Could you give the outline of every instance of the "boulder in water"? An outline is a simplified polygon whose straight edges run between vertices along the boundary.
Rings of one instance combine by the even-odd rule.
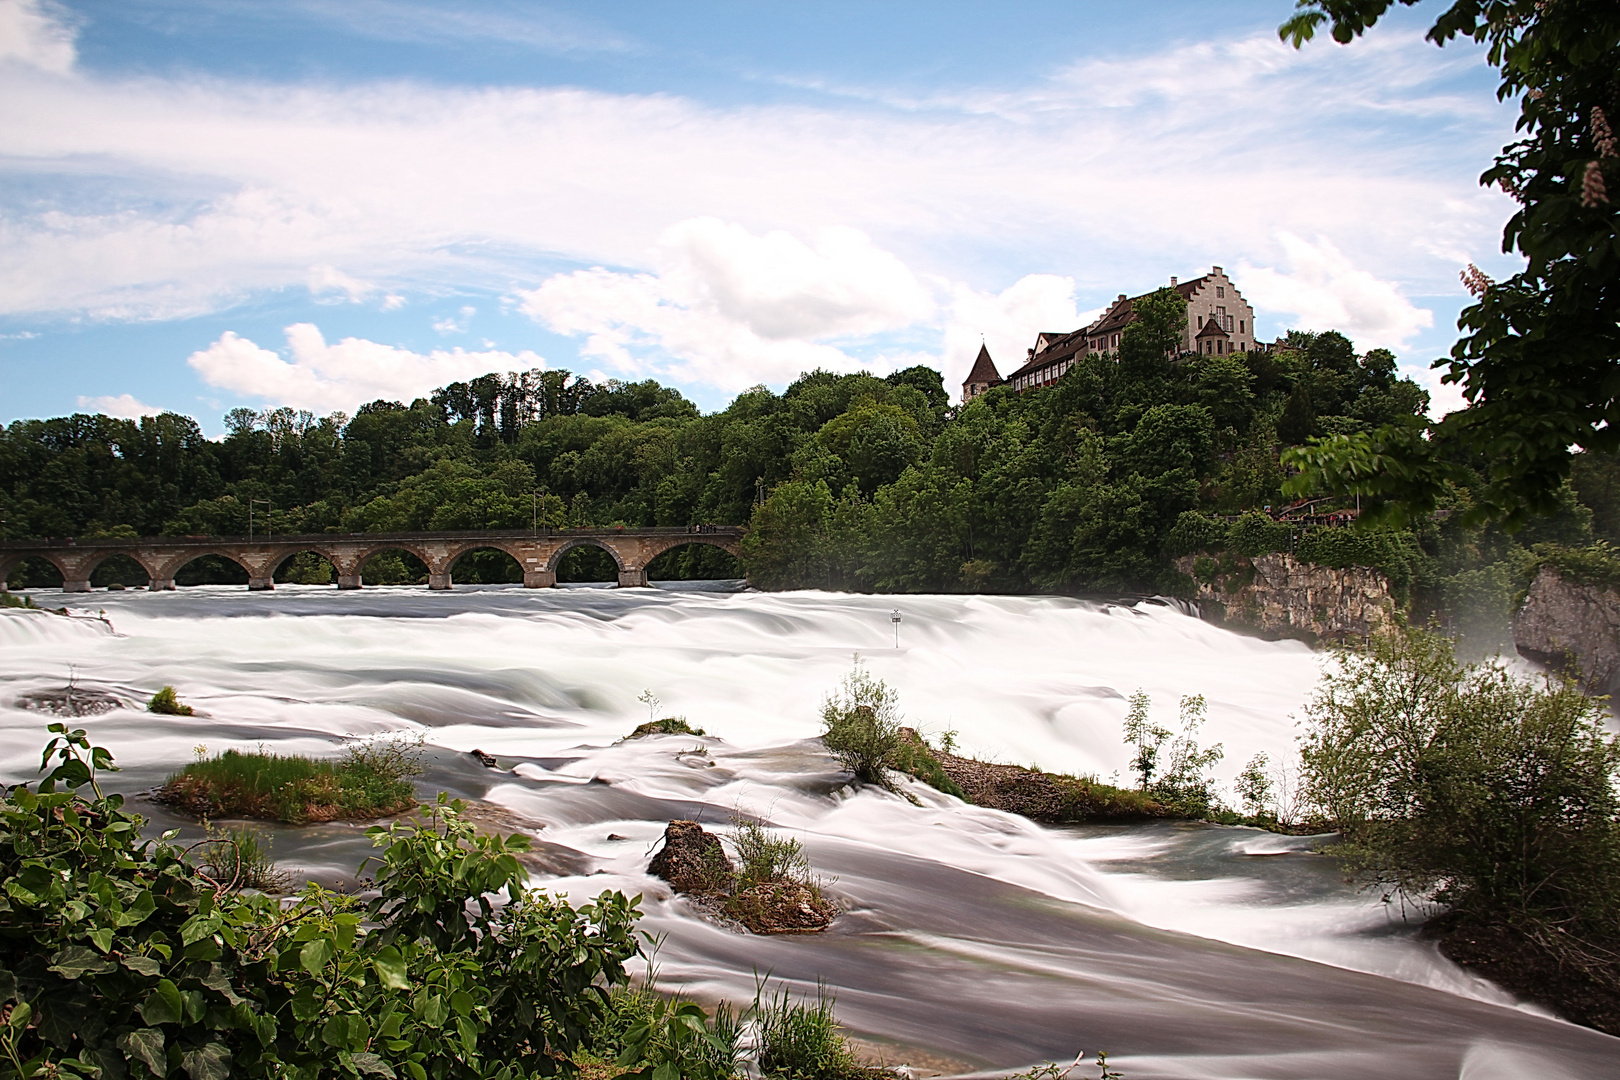
[[[718,837],[706,831],[696,821],[676,820],[669,823],[665,830],[663,847],[654,854],[648,868],[650,873],[670,883],[677,892],[707,895],[723,892],[731,880],[733,868]]]

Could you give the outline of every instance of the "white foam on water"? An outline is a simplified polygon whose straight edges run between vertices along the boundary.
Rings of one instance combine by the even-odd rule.
[[[643,809],[614,816],[612,798],[697,818],[723,831],[732,813],[759,815],[803,841],[814,862],[853,867],[845,884],[853,895],[891,887],[869,868],[890,858],[957,871],[1147,926],[1374,974],[1497,1005],[1510,999],[1419,944],[1379,898],[1344,888],[1301,838],[1206,828],[1053,829],[908,784],[920,806],[885,792],[838,790],[837,766],[814,746],[823,697],[849,672],[854,654],[899,692],[906,722],[931,735],[953,732],[963,754],[1112,779],[1130,775],[1121,726],[1130,694],[1147,691],[1158,723],[1175,729],[1180,698],[1201,693],[1209,704],[1201,741],[1226,748],[1217,776],[1228,781],[1255,752],[1285,759],[1324,660],[1302,644],[1238,636],[1156,603],[1098,604],[1052,597],[861,596],[821,593],[463,589],[452,591],[280,587],[268,596],[226,587],[44,599],[106,609],[107,620],[0,611],[0,771],[9,782],[30,778],[48,717],[17,707],[20,695],[75,684],[115,694],[128,707],[80,721],[129,768],[174,769],[199,746],[333,754],[346,736],[386,731],[419,732],[433,745],[527,759],[486,798],[547,823],[542,839],[585,854],[596,873],[546,883],[578,900],[612,887],[647,894],[648,924],[680,930],[669,964],[693,986],[734,993],[747,972],[711,967],[724,935],[645,871],[666,819]],[[1065,967],[1064,953],[896,927],[894,941],[1037,976]],[[670,736],[615,742],[650,715],[638,696],[649,690],[661,700],[653,716],[683,715],[709,738]],[[170,683],[199,716],[161,717],[138,711],[148,695]],[[1229,1075],[1237,1065],[1180,1060],[1188,1075]],[[1463,1076],[1497,1076],[1470,1051]],[[888,614],[902,614],[898,650]]]

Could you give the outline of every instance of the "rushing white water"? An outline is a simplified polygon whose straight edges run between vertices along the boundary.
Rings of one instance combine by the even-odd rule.
[[[1210,709],[1202,739],[1224,743],[1226,778],[1259,749],[1286,757],[1321,659],[1301,644],[1239,637],[1157,604],[1101,605],[1056,598],[892,597],[681,590],[368,589],[358,592],[286,586],[269,595],[222,587],[40,599],[77,606],[75,619],[11,611],[0,618],[0,753],[7,780],[29,778],[47,718],[18,704],[30,694],[74,685],[117,695],[128,707],[82,721],[120,760],[124,790],[144,790],[205,747],[332,753],[346,735],[418,730],[438,749],[425,782],[497,804],[540,824],[546,886],[582,899],[608,887],[644,894],[645,928],[668,935],[660,957],[665,977],[708,999],[751,997],[756,970],[807,988],[825,980],[847,1025],[898,1059],[954,1070],[1013,1066],[1107,1048],[1132,1076],[1497,1076],[1504,1040],[1536,1055],[1540,1076],[1614,1076],[1617,1041],[1537,1015],[1442,959],[1379,897],[1356,893],[1304,840],[1202,825],[1048,828],[912,786],[921,807],[883,791],[853,791],[817,742],[820,700],[849,669],[854,654],[898,691],[909,722],[982,758],[1113,777],[1128,768],[1120,727],[1130,693],[1148,691],[1159,723],[1174,728],[1179,698],[1202,693]],[[848,911],[826,935],[770,939],[740,936],[710,922],[644,872],[648,855],[671,817],[694,817],[721,829],[735,812],[759,816],[800,838]],[[355,827],[335,825],[277,832],[277,858],[322,877],[350,874],[366,848]],[[644,689],[662,699],[657,716],[682,714],[708,738],[667,736],[615,742],[646,716]],[[165,683],[198,709],[197,718],[157,717],[138,710]],[[462,752],[477,747],[514,768],[485,771]],[[898,649],[888,614],[902,614]]]

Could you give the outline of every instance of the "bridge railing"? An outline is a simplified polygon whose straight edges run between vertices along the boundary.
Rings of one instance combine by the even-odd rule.
[[[202,535],[86,538],[62,537],[0,540],[0,550],[76,547],[83,548],[123,548],[139,546],[207,546],[267,543],[281,544],[353,542],[489,539],[504,540],[549,537],[614,537],[639,536],[663,538],[690,535],[711,535],[741,537],[745,527],[733,525],[696,524],[676,527],[607,527],[452,530],[409,532],[381,532],[293,534],[256,533],[252,535]]]

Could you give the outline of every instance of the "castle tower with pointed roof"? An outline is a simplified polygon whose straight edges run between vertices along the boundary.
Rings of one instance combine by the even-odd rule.
[[[965,404],[972,399],[985,393],[992,387],[1002,385],[1004,381],[1001,377],[985,345],[981,344],[981,348],[972,368],[962,385],[962,402]]]

